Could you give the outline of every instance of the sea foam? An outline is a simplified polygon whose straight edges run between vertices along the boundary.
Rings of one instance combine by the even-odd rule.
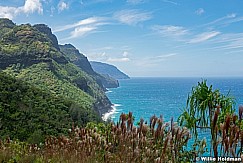
[[[111,116],[115,114],[119,112],[117,112],[117,107],[122,106],[119,104],[114,104],[110,107],[113,108],[108,112],[104,114],[103,114],[102,118],[105,122],[106,121],[111,117],[113,117]]]

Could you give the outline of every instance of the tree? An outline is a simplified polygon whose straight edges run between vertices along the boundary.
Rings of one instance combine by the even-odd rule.
[[[212,147],[213,149],[217,148],[217,136],[219,125],[225,120],[226,116],[231,115],[235,112],[234,111],[233,107],[235,102],[233,98],[228,95],[226,96],[220,93],[219,90],[213,90],[212,85],[208,87],[205,79],[201,82],[200,83],[199,81],[197,86],[192,88],[192,92],[191,93],[188,97],[187,103],[187,107],[186,108],[178,119],[180,124],[185,126],[192,131],[193,136],[195,136],[195,141],[197,140],[198,134],[198,129],[201,129],[210,130],[211,136],[211,146],[210,150],[212,153]],[[214,153],[215,157],[217,157],[217,153]]]

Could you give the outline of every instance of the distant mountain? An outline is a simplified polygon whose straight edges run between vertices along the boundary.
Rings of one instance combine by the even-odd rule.
[[[93,76],[96,80],[96,81],[101,87],[110,88],[114,88],[119,87],[119,84],[117,80],[109,76],[98,74],[100,73],[95,72],[91,66],[91,65],[86,56],[79,52],[79,50],[74,47],[74,46],[70,44],[66,44],[64,45],[59,45],[60,51],[64,53],[70,61],[88,74]]]
[[[90,61],[91,65],[94,70],[95,71],[100,74],[107,76],[109,76],[118,80],[119,79],[129,79],[130,77],[124,73],[122,72],[116,67],[112,65],[105,63],[93,61]]]

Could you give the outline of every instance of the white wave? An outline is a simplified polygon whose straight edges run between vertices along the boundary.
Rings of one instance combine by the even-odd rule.
[[[117,107],[118,106],[122,106],[118,104],[113,104],[111,107],[113,108],[108,112],[104,114],[103,114],[102,118],[105,122],[106,121],[111,117],[112,119],[112,115],[116,114],[117,112],[118,114],[116,106]]]

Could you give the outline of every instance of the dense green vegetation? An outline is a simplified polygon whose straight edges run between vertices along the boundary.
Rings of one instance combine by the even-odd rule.
[[[28,24],[24,25],[9,25],[6,27],[1,28],[1,31],[9,31],[7,32],[1,32],[0,39],[0,69],[4,69],[10,65],[18,63],[25,67],[42,62],[50,62],[53,60],[61,64],[69,63],[65,58],[62,53],[58,51],[55,47],[53,47],[52,42],[48,37],[48,36],[42,33],[37,29]],[[9,23],[9,20],[4,21],[0,20],[5,24]]]
[[[1,139],[8,137],[12,139],[19,139],[23,141],[27,141],[31,143],[35,143],[43,141],[45,137],[42,135],[55,135],[67,133],[67,131],[71,126],[72,119],[70,115],[70,109],[72,102],[67,100],[64,98],[56,96],[46,91],[37,88],[28,84],[27,83],[9,76],[1,72],[0,75],[0,115],[1,119],[0,134]]]
[[[87,73],[90,74],[95,74],[95,73],[92,68],[87,58],[88,57],[86,57],[76,49],[73,45],[69,44],[64,44],[66,45],[59,45],[60,51],[63,52],[70,61],[75,64],[81,69]]]
[[[0,124],[2,128],[0,137],[3,138],[8,136],[12,139],[18,139],[25,141],[33,142],[32,139],[43,141],[46,135],[53,135],[66,134],[72,122],[76,125],[84,126],[89,122],[101,122],[101,117],[102,113],[106,112],[110,109],[111,103],[105,94],[103,85],[96,82],[96,75],[87,73],[85,68],[82,69],[71,63],[66,54],[60,51],[56,37],[52,33],[50,28],[42,24],[31,26],[30,24],[16,25],[10,20],[6,19],[0,19],[0,59],[1,79],[5,78],[8,80],[1,80],[1,86],[0,93],[1,99],[0,103],[1,109]],[[34,137],[38,134],[38,138]]]
[[[73,63],[88,74],[92,75],[97,83],[102,87],[109,88],[115,88],[119,86],[119,85],[118,81],[114,78],[113,78],[108,75],[102,75],[94,71],[90,63],[92,63],[88,61],[87,57],[86,57],[77,50],[73,45],[69,44],[64,44],[66,45],[59,45],[60,49],[72,63]],[[107,72],[109,71],[107,68]]]

